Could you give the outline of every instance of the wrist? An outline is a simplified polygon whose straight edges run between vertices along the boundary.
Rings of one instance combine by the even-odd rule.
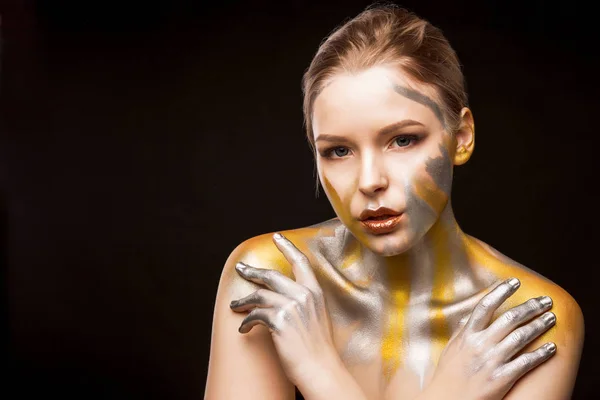
[[[457,387],[456,382],[445,380],[433,379],[429,384],[425,386],[422,392],[412,400],[436,400],[440,399],[449,400],[475,400],[468,392],[467,388],[463,387]]]
[[[306,368],[306,372],[296,385],[306,400],[316,400],[337,398],[341,398],[349,400],[368,400],[362,390],[336,353],[334,353],[323,360],[314,363]]]

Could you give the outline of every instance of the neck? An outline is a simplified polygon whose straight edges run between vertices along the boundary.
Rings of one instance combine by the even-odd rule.
[[[421,239],[407,251],[399,255],[388,257],[380,257],[378,283],[382,289],[393,297],[397,295],[404,296],[410,292],[410,303],[424,301],[448,304],[466,297],[478,290],[476,275],[473,266],[468,257],[468,237],[462,232],[455,219],[450,202],[449,202],[437,221]]]

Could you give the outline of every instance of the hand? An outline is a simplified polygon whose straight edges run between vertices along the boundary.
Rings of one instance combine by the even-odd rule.
[[[556,348],[555,343],[547,343],[530,353],[523,354],[513,360],[510,359],[533,340],[555,324],[556,318],[553,313],[547,312],[529,323],[524,324],[528,321],[551,308],[552,302],[550,298],[545,296],[530,300],[507,311],[490,324],[493,314],[501,304],[517,290],[520,285],[519,279],[513,278],[500,284],[479,301],[468,320],[450,340],[442,354],[429,388],[430,393],[444,393],[443,399],[502,399],[519,378],[548,359],[555,354]]]
[[[294,244],[280,234],[274,234],[274,243],[291,264],[296,282],[275,270],[255,268],[241,262],[236,265],[236,270],[245,279],[267,287],[259,289],[248,296],[232,302],[230,306],[234,312],[244,312],[252,309],[242,322],[238,332],[245,334],[258,324],[266,326],[270,332],[284,370],[291,382],[299,386],[312,378],[316,370],[315,366],[321,366],[334,360],[338,356],[333,344],[331,324],[325,305],[325,299],[308,259]]]

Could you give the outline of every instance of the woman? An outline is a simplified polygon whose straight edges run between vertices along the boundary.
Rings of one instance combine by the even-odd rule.
[[[568,399],[573,388],[583,344],[583,316],[575,300],[560,287],[461,231],[454,217],[450,199],[453,166],[466,163],[474,150],[474,121],[467,104],[463,78],[455,53],[438,29],[403,9],[388,6],[369,9],[335,31],[320,47],[304,77],[304,110],[308,139],[313,149],[320,181],[338,217],[313,226],[253,238],[236,247],[225,264],[217,294],[206,397],[212,399],[286,399],[294,397],[294,384],[307,399]]]

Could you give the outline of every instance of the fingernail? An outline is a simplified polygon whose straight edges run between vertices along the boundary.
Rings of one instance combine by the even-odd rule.
[[[280,233],[276,233],[273,235],[274,239],[279,240],[283,238],[283,234],[282,236]]]
[[[556,346],[553,342],[545,344],[545,347],[548,352],[553,353],[556,351]]]
[[[232,308],[236,307],[239,303],[239,301],[237,300],[233,300],[232,302],[231,300],[230,307],[231,308]]]
[[[235,265],[236,270],[240,271],[244,271],[244,270],[246,267],[246,265],[241,262],[236,263],[236,267]]]
[[[540,302],[544,307],[548,307],[552,305],[552,303],[553,303],[551,298],[547,296],[542,296],[538,298]]]
[[[519,279],[515,278],[512,278],[508,280],[508,284],[514,288],[515,289],[519,287],[520,286],[520,282]]]
[[[550,324],[552,324],[556,321],[556,317],[554,313],[550,312],[543,314],[542,317],[545,323]]]

